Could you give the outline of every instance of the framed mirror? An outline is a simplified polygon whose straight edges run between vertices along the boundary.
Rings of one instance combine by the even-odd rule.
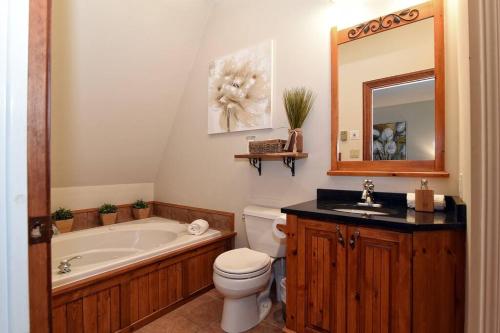
[[[332,58],[332,164],[328,175],[414,176],[419,177],[448,177],[444,164],[445,105],[443,0],[434,0],[371,20],[343,30],[332,29],[331,38]]]

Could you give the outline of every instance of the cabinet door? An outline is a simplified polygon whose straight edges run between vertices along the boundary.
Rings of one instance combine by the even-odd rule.
[[[323,223],[307,220],[301,220],[298,224],[298,252],[297,328],[297,332],[345,332],[345,325],[346,249],[347,243],[345,226],[332,223]]]
[[[411,322],[410,314],[411,292],[411,238],[409,234],[373,229],[348,227],[348,247],[347,282],[348,286],[347,305],[347,332],[352,333],[378,332],[383,333],[403,333],[410,332]]]

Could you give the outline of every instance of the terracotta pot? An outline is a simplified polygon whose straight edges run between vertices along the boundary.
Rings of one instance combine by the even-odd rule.
[[[294,151],[296,134],[294,130],[289,129],[288,132],[289,136],[285,147],[287,152],[292,152]]]
[[[294,130],[296,134],[295,137],[295,141],[294,152],[303,152],[303,137],[302,130],[299,128],[298,128]]]
[[[72,230],[74,219],[72,218],[70,219],[62,220],[58,220],[54,221],[55,224],[58,230],[62,233],[70,232]]]
[[[103,225],[110,225],[116,223],[117,217],[117,213],[109,213],[105,214],[100,214],[100,218]]]
[[[299,128],[295,129],[290,129],[288,130],[289,134],[288,142],[286,147],[287,147],[286,151],[291,152],[302,152],[303,150],[303,137],[302,130]]]
[[[144,219],[149,217],[150,207],[149,207],[141,209],[133,208],[133,214],[135,219]]]

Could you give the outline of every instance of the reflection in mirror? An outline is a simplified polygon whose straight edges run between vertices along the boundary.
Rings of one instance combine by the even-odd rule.
[[[434,124],[435,116],[435,103],[434,99],[435,89],[435,81],[432,70],[409,74],[412,78],[422,76],[422,79],[406,81],[405,76],[365,83],[365,108],[364,112],[365,120],[369,125],[365,127],[366,131],[364,144],[365,160],[433,160],[435,155],[435,128]],[[382,81],[393,81],[392,85],[387,85]],[[394,83],[398,80],[403,82]]]
[[[434,18],[429,18],[414,23],[338,45],[338,143],[337,147],[338,161],[405,160],[434,160],[434,149],[434,80],[425,80],[434,77]],[[372,133],[375,126],[378,132],[388,126],[385,136],[392,130],[397,132],[396,123],[400,123],[399,129],[406,125],[406,136],[398,138],[400,152],[391,153],[395,149],[392,142],[388,147],[390,154],[380,154],[379,150],[372,149],[376,146],[380,148],[380,144],[373,141]],[[373,105],[367,105],[366,95],[367,83],[379,83],[371,86],[373,93]],[[402,145],[403,140],[407,140],[406,145]],[[367,108],[371,111],[367,117]],[[421,122],[415,124],[416,119]]]

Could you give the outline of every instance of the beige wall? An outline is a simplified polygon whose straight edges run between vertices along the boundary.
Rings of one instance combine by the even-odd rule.
[[[359,189],[363,177],[327,177],[326,172],[330,166],[330,60],[329,35],[333,17],[331,1],[321,0],[259,0],[251,1],[219,0],[215,7],[206,29],[197,58],[186,86],[182,101],[171,132],[155,184],[155,199],[165,201],[237,212],[236,228],[239,233],[237,246],[247,245],[241,214],[244,207],[249,204],[259,204],[279,207],[315,198],[315,188]],[[277,95],[274,106],[274,130],[266,130],[210,136],[206,135],[207,89],[208,64],[210,60],[269,39],[275,40],[275,90]],[[317,97],[314,109],[304,124],[305,150],[310,153],[309,159],[297,161],[297,172],[295,177],[279,162],[263,162],[263,174],[260,178],[255,169],[251,168],[246,160],[235,160],[232,155],[246,151],[246,135],[256,135],[258,139],[286,137],[287,123],[280,97],[284,88],[306,86],[316,91]],[[439,193],[458,194],[459,129],[458,96],[464,93],[457,84],[457,68],[467,62],[466,54],[457,52],[457,48],[463,47],[463,36],[459,35],[452,20],[446,20],[447,88],[446,94],[447,106],[446,163],[451,178],[431,180],[431,186]],[[376,191],[408,192],[415,189],[420,180],[409,178],[375,178]],[[459,2],[450,0],[447,4],[447,13],[452,12]],[[377,0],[373,13],[381,14],[382,2]],[[388,8],[396,2],[387,0]],[[358,23],[357,18],[349,24]]]
[[[178,108],[183,90],[193,64],[211,7],[211,0],[150,0],[146,1],[128,0],[53,0],[52,71],[52,186],[57,187],[66,187],[153,182],[156,175],[164,148]]]
[[[128,204],[140,199],[151,202],[154,198],[154,183],[139,183],[137,184],[119,184],[113,185],[91,186],[67,187],[52,188],[51,193],[51,207],[53,211],[60,207],[64,207],[73,210],[85,209],[99,207],[104,203],[121,204]]]

